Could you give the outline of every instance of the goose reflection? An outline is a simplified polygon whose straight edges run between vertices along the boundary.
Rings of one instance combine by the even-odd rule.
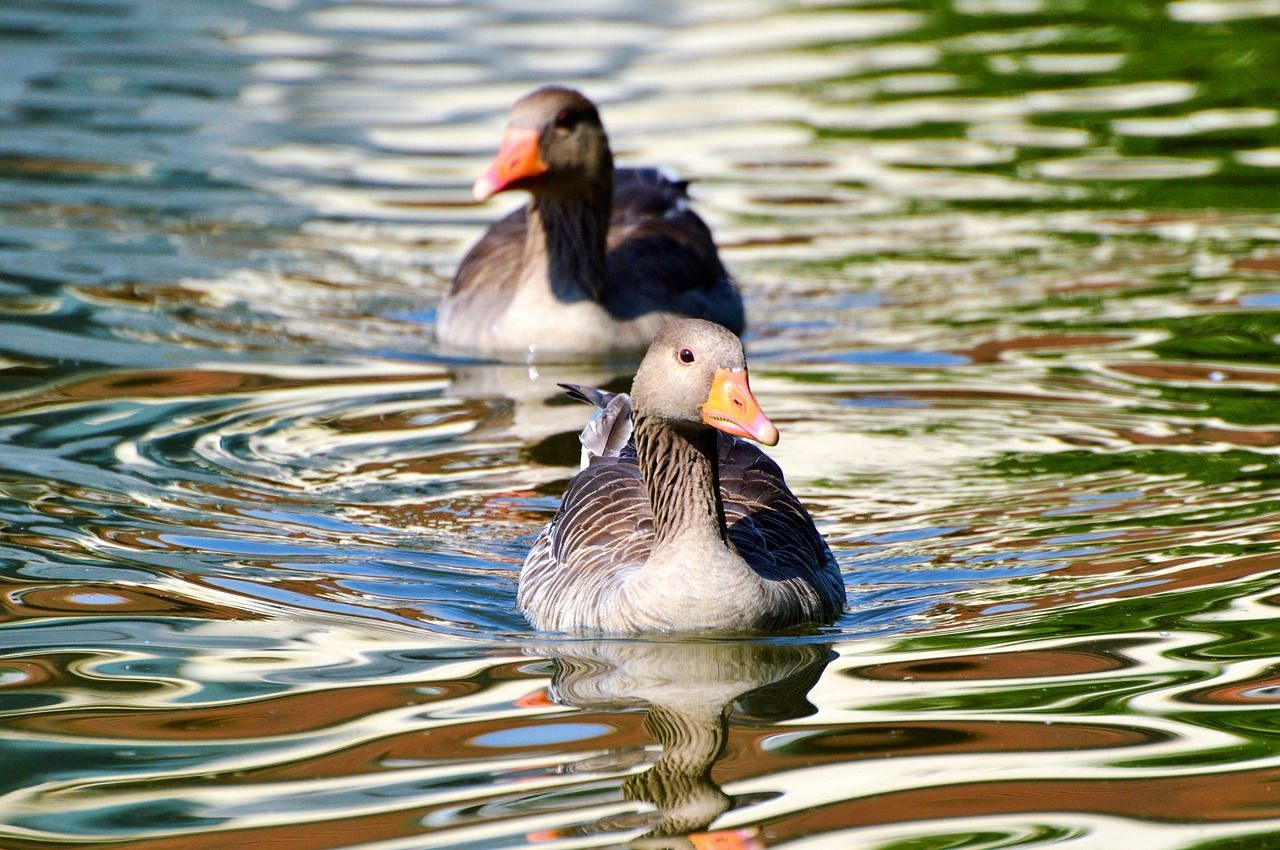
[[[621,789],[625,800],[651,803],[657,807],[657,819],[648,832],[626,845],[640,850],[705,850],[710,847],[743,850],[764,846],[755,829],[703,832],[725,811],[757,800],[731,797],[711,778],[712,767],[723,756],[730,726],[766,725],[807,716],[817,711],[806,696],[835,654],[826,645],[753,643],[745,641],[607,640],[537,644],[528,651],[554,660],[555,668],[548,696],[557,703],[578,708],[614,710],[647,707],[644,729],[661,748],[660,757],[649,768],[626,779]]]
[[[473,413],[478,422],[466,439],[490,439],[513,438],[534,446],[534,453],[538,452],[538,442],[562,435],[573,435],[573,450],[554,460],[559,465],[576,465],[578,455],[576,436],[581,430],[586,417],[582,404],[569,399],[557,382],[584,383],[589,386],[608,386],[626,390],[635,364],[611,364],[602,362],[558,365],[546,372],[534,366],[506,363],[473,363],[452,365],[451,378],[446,394],[476,408]]]

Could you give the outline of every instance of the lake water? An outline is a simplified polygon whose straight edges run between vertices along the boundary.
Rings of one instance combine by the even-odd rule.
[[[12,0],[0,5],[0,816],[3,849],[641,848],[943,850],[1016,847],[1253,850],[1280,847],[1280,107],[1275,91],[1280,5],[1272,0],[953,0],[949,3],[605,2],[226,0]],[[519,563],[573,471],[586,408],[556,397],[556,380],[626,386],[634,364],[485,366],[436,355],[433,308],[466,247],[519,197],[472,205],[468,187],[494,153],[510,102],[546,81],[579,85],[600,103],[621,164],[666,164],[686,176],[746,296],[754,390],[783,433],[775,455],[833,547],[848,583],[848,611],[834,627],[774,638],[559,640],[534,634],[513,606]]]

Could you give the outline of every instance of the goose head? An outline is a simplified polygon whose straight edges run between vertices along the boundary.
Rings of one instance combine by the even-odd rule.
[[[536,196],[552,198],[584,194],[584,186],[600,186],[608,198],[612,192],[613,161],[606,134],[596,106],[578,91],[564,87],[550,86],[534,90],[513,105],[500,149],[489,168],[473,185],[473,195],[480,202],[500,192],[518,189],[528,190]]]
[[[671,322],[663,327],[656,337],[637,371],[631,394],[636,417],[656,417],[675,430],[684,431],[712,428],[771,446],[778,442],[778,430],[765,415],[750,390],[743,346],[737,336],[724,327],[700,319],[686,319]]]

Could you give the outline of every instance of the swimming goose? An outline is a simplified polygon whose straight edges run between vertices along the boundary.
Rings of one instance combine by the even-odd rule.
[[[583,434],[585,467],[569,483],[557,515],[536,539],[520,574],[518,604],[536,628],[559,631],[636,632],[654,630],[762,630],[833,621],[841,612],[846,597],[838,566],[806,510],[787,487],[778,465],[759,449],[738,437],[774,446],[779,434],[751,394],[741,341],[727,329],[702,320],[688,319],[669,323],[657,335],[637,371],[630,396],[571,386],[571,393],[596,404],[602,411]]]
[[[741,333],[745,322],[739,292],[722,264],[707,225],[689,208],[685,182],[672,180],[654,168],[615,170],[610,146],[595,105],[576,90],[547,86],[525,96],[514,105],[499,153],[472,189],[478,201],[508,190],[528,190],[533,197],[528,205],[494,224],[464,257],[438,311],[437,336],[443,347],[485,354],[516,353],[546,357],[643,351],[663,324],[682,315],[711,319]]]

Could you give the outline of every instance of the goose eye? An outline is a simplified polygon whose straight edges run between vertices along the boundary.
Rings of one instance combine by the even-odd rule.
[[[557,128],[566,129],[571,129],[574,122],[573,116],[569,110],[562,110],[556,115],[554,123]]]
[[[695,359],[694,352],[688,348],[682,348],[679,352],[679,358],[684,364],[693,363]]]

